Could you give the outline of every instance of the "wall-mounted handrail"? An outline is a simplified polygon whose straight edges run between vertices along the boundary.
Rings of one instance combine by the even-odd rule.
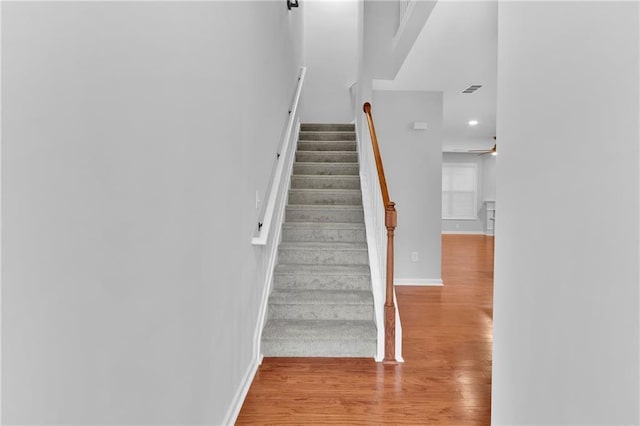
[[[252,245],[266,245],[271,230],[273,226],[274,216],[278,194],[278,189],[284,177],[285,165],[287,159],[292,158],[289,154],[289,150],[295,145],[291,143],[292,134],[294,130],[301,93],[306,71],[306,67],[301,67],[295,94],[289,112],[289,117],[281,148],[277,155],[275,173],[269,191],[267,203],[262,219],[258,224],[258,234],[252,240]]]
[[[385,331],[385,348],[384,363],[396,363],[395,350],[395,321],[394,288],[394,234],[397,223],[397,214],[394,202],[390,201],[384,170],[380,153],[372,115],[370,103],[366,102],[363,106],[363,110],[367,118],[379,180],[383,201],[385,208],[385,226],[387,230],[386,294],[384,315]]]

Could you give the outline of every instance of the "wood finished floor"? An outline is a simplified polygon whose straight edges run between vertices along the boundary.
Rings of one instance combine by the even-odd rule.
[[[396,366],[386,366],[367,359],[265,358],[256,375],[236,423],[256,425],[313,424],[366,425],[389,424],[452,425],[489,425],[491,400],[493,260],[493,237],[470,235],[443,235],[443,287],[397,287],[396,291],[403,329],[404,363]]]

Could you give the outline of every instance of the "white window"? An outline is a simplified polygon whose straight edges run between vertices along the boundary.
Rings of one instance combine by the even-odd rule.
[[[442,176],[442,219],[477,219],[477,198],[478,168],[476,163],[443,163]]]

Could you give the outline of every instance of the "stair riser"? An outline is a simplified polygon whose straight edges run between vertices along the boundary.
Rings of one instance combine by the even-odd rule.
[[[350,163],[356,163],[358,160],[357,153],[353,152],[338,152],[316,151],[296,151],[296,162],[327,162]]]
[[[314,123],[302,123],[301,126],[301,131],[344,131],[351,132],[355,131],[355,126],[352,124],[343,123],[345,124],[336,124]]]
[[[283,233],[282,240],[286,242],[308,242],[312,241],[323,242],[366,242],[366,234],[364,229],[312,229],[308,228],[302,229],[290,229],[284,228]]]
[[[376,341],[346,341],[342,340],[314,341],[286,340],[264,340],[261,347],[262,353],[265,357],[360,357],[374,357],[376,353]]]
[[[304,275],[282,274],[274,274],[274,289],[281,289],[316,290],[350,290],[367,291],[371,289],[370,275]]]
[[[349,223],[362,223],[364,219],[363,209],[355,209],[346,211],[338,210],[334,211],[326,209],[308,210],[296,209],[295,206],[289,206],[286,210],[286,222],[321,222],[326,223],[330,222]]]
[[[349,131],[342,132],[320,131],[301,131],[299,135],[299,140],[302,141],[355,141],[355,132]]]
[[[343,305],[287,304],[269,304],[268,318],[273,319],[288,319],[311,320],[362,320],[360,321],[374,320],[373,305]]]
[[[362,199],[360,191],[351,191],[341,192],[323,191],[319,192],[313,191],[296,190],[290,192],[288,200],[290,205],[302,204],[303,205],[343,205],[362,206]]]
[[[284,249],[280,248],[278,261],[282,264],[303,264],[350,265],[363,265],[368,263],[368,254],[366,250],[332,250],[310,249]]]
[[[293,170],[294,175],[319,175],[323,176],[328,175],[340,175],[359,176],[359,166],[357,163],[343,164],[331,164],[333,163],[316,164],[294,163]]]
[[[358,177],[330,177],[312,176],[310,177],[294,176],[292,178],[291,185],[292,189],[349,189],[360,190],[360,181]]]
[[[298,144],[297,150],[302,151],[333,151],[356,152],[356,142],[338,141],[300,141]]]

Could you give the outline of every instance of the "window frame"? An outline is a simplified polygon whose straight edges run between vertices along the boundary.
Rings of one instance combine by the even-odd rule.
[[[478,199],[479,177],[479,168],[477,162],[443,162],[442,167],[443,181],[444,177],[445,167],[453,168],[454,167],[473,169],[474,182],[473,195],[473,206],[474,216],[455,216],[445,217],[444,214],[443,208],[441,208],[441,220],[479,220],[478,209]],[[441,191],[442,203],[441,207],[444,207],[445,190],[442,186]],[[465,193],[470,191],[456,191],[449,190],[446,194],[456,193],[454,192]]]

